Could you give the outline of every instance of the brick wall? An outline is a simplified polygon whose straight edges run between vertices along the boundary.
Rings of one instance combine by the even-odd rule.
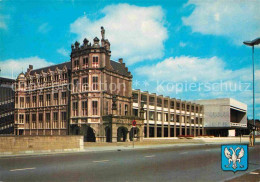
[[[82,150],[84,146],[83,140],[83,136],[1,136],[0,139],[0,154],[10,154],[27,153],[42,152],[63,151]]]

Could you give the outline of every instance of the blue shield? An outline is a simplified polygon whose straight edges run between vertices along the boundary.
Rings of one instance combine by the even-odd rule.
[[[222,170],[227,171],[231,171],[235,172],[238,171],[243,171],[247,170],[248,166],[248,145],[233,145],[229,144],[231,145],[222,145],[221,148],[221,164]]]

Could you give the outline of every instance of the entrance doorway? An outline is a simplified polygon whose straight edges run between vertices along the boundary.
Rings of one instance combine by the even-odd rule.
[[[108,125],[105,129],[106,137],[106,142],[112,142],[111,129]]]
[[[127,137],[127,133],[128,131],[126,127],[119,127],[117,130],[117,141],[120,142],[125,142]]]

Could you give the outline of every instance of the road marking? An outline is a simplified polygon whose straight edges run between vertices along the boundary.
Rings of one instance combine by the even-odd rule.
[[[13,172],[14,171],[19,171],[28,170],[32,170],[36,168],[23,168],[21,169],[17,169],[9,170]]]
[[[185,154],[189,152],[183,152],[179,154]]]
[[[108,162],[110,160],[101,160],[99,161],[92,161],[96,163],[104,162]]]
[[[149,156],[145,156],[146,158],[150,158],[155,157],[155,155],[151,155]]]
[[[260,173],[254,172],[250,172],[250,174],[258,174]]]

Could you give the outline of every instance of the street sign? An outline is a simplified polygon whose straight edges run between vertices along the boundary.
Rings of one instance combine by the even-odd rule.
[[[135,127],[136,127],[136,121],[134,119],[132,122],[132,126]]]

